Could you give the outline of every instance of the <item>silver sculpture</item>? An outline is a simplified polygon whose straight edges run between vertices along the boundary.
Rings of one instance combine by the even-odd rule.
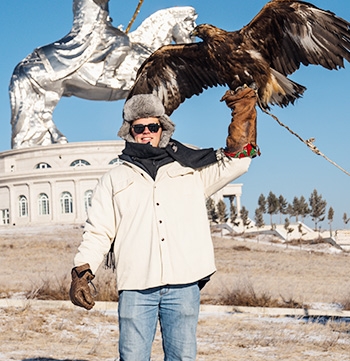
[[[91,100],[117,100],[125,98],[134,82],[137,70],[144,60],[160,46],[174,42],[181,43],[193,42],[189,34],[194,27],[197,15],[193,7],[175,7],[157,11],[148,18],[134,31],[128,34],[112,26],[108,8],[108,0],[73,0],[73,28],[66,36],[56,42],[36,49],[16,66],[11,79],[10,88],[12,139],[11,145],[13,149],[56,143],[67,144],[67,139],[57,128],[52,117],[54,109],[62,96],[74,96]]]

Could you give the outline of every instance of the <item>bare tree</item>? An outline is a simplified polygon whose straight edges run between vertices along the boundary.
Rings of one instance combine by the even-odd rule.
[[[279,209],[279,205],[278,198],[270,191],[268,196],[267,199],[267,212],[270,216],[270,222],[272,229],[273,227],[272,216],[277,213]]]
[[[328,215],[327,217],[330,228],[330,237],[332,237],[332,223],[334,219],[334,211],[332,207],[330,207],[328,211]]]
[[[283,215],[287,214],[288,204],[287,200],[281,195],[280,195],[278,199],[278,211],[280,215],[280,222],[281,224],[282,215]]]
[[[299,199],[296,196],[295,198],[294,196],[293,201],[289,208],[289,214],[291,217],[295,217],[295,221],[298,222],[299,213],[300,205]]]
[[[305,217],[310,214],[311,211],[305,198],[303,197],[305,196],[301,196],[299,200],[299,212],[298,210],[300,217],[301,215],[302,221],[303,223],[305,218]]]
[[[311,212],[304,196],[299,197],[301,198],[295,197],[294,196],[293,200],[292,204],[289,204],[287,208],[287,212],[290,216],[291,217],[295,217],[295,221],[297,222],[299,221],[299,217],[300,215],[303,222],[304,218]]]
[[[289,234],[293,232],[294,229],[291,226],[290,228],[290,223],[289,218],[285,218],[285,220],[284,227],[287,232],[287,237],[286,237],[288,241],[288,238]]]
[[[255,216],[254,218],[256,227],[257,227],[259,233],[259,229],[265,225],[264,222],[263,217],[263,213],[261,209],[259,208],[258,207],[255,211]],[[258,235],[258,239],[259,241],[259,237]],[[259,234],[260,236],[260,233]]]
[[[218,216],[217,214],[214,200],[210,197],[207,199],[206,206],[207,210],[208,218],[211,222],[218,223]]]
[[[288,203],[287,209],[287,213],[290,217],[294,217],[295,216],[294,213],[294,209],[292,204],[290,203]]]
[[[237,207],[235,206],[233,202],[231,202],[230,207],[230,219],[231,223],[235,226],[237,226],[241,223],[238,221],[237,222],[238,215],[237,211]]]
[[[316,189],[314,189],[309,199],[310,208],[311,210],[310,215],[315,225],[315,231],[317,231],[317,227],[319,222],[321,222],[325,219],[326,205],[327,205],[326,201],[322,199],[322,195],[319,195]]]
[[[263,217],[263,214],[260,208],[257,208],[255,211],[255,216],[254,218],[256,227],[259,228],[263,227],[265,225]]]
[[[217,212],[219,223],[226,223],[228,217],[226,209],[226,205],[225,203],[221,198],[217,204]]]
[[[248,225],[252,222],[249,219],[248,215],[249,213],[247,209],[243,206],[241,209],[240,213],[244,228],[244,232],[247,226],[250,226]]]
[[[266,208],[267,202],[265,197],[262,193],[259,197],[258,202],[258,207],[260,211],[261,211],[263,215],[264,214],[266,213]]]
[[[300,235],[299,240],[300,249],[301,249],[302,243],[302,237],[307,233],[303,232],[302,225],[300,222],[298,226],[298,231]]]

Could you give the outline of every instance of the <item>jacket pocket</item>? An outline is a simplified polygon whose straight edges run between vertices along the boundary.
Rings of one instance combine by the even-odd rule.
[[[174,169],[169,169],[167,172],[168,176],[172,178],[181,177],[181,176],[190,175],[194,174],[194,169],[187,167],[181,167]]]
[[[113,197],[122,192],[131,186],[134,182],[135,181],[131,178],[126,178],[128,179],[119,180],[115,182],[113,182]]]
[[[188,200],[190,196],[192,200],[194,195],[201,187],[198,183],[198,178],[195,171],[191,168],[187,167],[183,167],[180,169],[170,169],[167,174],[168,176],[168,187],[172,190],[172,194],[168,194],[168,197],[174,197],[171,202],[179,202]]]

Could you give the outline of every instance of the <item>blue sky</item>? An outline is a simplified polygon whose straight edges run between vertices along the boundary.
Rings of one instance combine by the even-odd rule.
[[[302,195],[308,200],[313,190],[317,190],[327,202],[327,211],[331,205],[335,211],[333,229],[346,227],[342,220],[345,211],[350,217],[350,177],[320,156],[315,155],[301,142],[270,117],[258,111],[258,143],[262,152],[261,157],[255,158],[249,171],[236,182],[243,183],[242,204],[249,210],[249,216],[253,219],[259,195],[267,195],[271,190],[276,196],[283,195],[289,202]],[[345,68],[338,71],[329,71],[320,67],[303,67],[290,77],[308,88],[304,96],[293,105],[283,109],[272,107],[272,113],[304,139],[314,137],[316,146],[329,158],[350,173],[350,161],[347,147],[350,134],[349,90],[350,78],[350,64],[346,63]],[[10,149],[11,128],[8,86],[14,67],[37,47],[54,42],[68,33],[72,25],[72,0],[14,0],[2,2],[0,29],[1,33],[0,74],[0,152]],[[205,92],[188,100],[175,111],[171,118],[176,124],[175,139],[202,147],[225,147],[225,140],[230,119],[230,112],[219,100],[226,90],[222,86]],[[87,101],[73,97],[62,98],[54,113],[55,123],[71,142],[118,139],[116,135],[120,125],[123,101],[109,102]],[[218,0],[214,2],[199,0],[145,0],[133,29],[150,14],[160,9],[173,6],[191,5],[196,8],[198,15],[197,23],[209,23],[230,31],[239,29],[250,21],[260,10],[267,1],[261,0]],[[110,0],[110,12],[114,27],[122,24],[126,27],[137,5],[137,0],[122,1]],[[313,0],[316,6],[335,12],[339,16],[350,21],[350,2],[346,0]],[[328,225],[326,220],[320,224],[327,230]],[[313,222],[307,219],[306,224],[313,226]]]

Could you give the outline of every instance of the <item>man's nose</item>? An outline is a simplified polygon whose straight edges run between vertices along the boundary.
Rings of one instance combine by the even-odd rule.
[[[148,126],[145,126],[144,130],[142,134],[149,134],[150,132],[148,128]]]

